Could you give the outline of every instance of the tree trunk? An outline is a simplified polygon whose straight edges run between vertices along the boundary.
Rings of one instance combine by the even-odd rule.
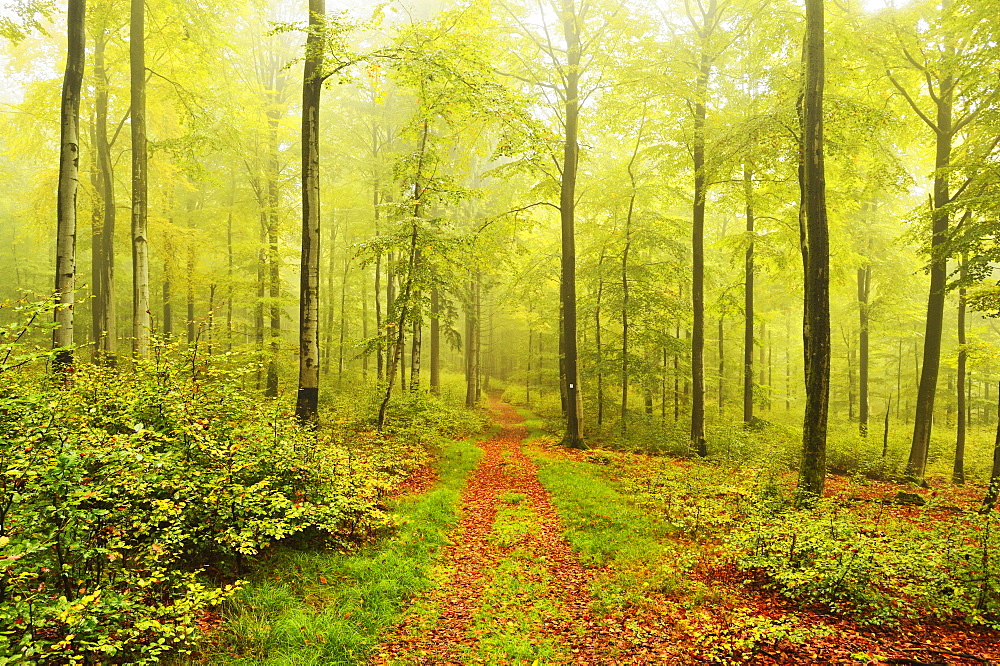
[[[743,175],[747,240],[747,248],[745,258],[744,329],[744,361],[743,384],[743,420],[745,425],[749,425],[753,419],[753,362],[754,340],[754,273],[755,221],[752,193],[752,172],[748,166],[744,164]]]
[[[602,330],[601,313],[603,291],[602,266],[605,256],[603,248],[599,259],[597,271],[599,277],[595,309],[595,346],[597,358],[596,363],[596,376],[597,384],[596,388],[597,400],[597,426],[603,425],[604,407],[604,386]]]
[[[169,341],[173,336],[173,312],[172,308],[173,290],[173,272],[170,259],[171,253],[171,245],[168,240],[164,245],[164,250],[165,256],[163,264],[163,287],[162,291],[163,309],[162,334],[165,341]]]
[[[622,323],[622,333],[621,350],[622,354],[621,367],[621,405],[620,409],[621,427],[621,436],[624,442],[627,436],[628,399],[629,377],[628,371],[629,353],[629,325],[628,314],[629,298],[627,270],[628,266],[628,256],[630,248],[630,224],[634,201],[634,188],[633,195],[630,201],[629,212],[626,220],[625,231],[625,245],[623,250],[621,267],[622,303],[621,315]]]
[[[194,281],[195,259],[195,251],[193,246],[189,241],[187,249],[186,276],[185,275],[186,289],[186,323],[187,341],[188,345],[193,345],[196,340],[195,301]]]
[[[145,41],[144,34],[144,0],[131,0],[130,19],[130,70],[131,104],[130,114],[132,147],[132,207],[131,218],[133,273],[133,299],[132,346],[134,357],[147,358],[149,353],[150,327],[148,224],[147,195],[147,150],[145,117],[146,95]]]
[[[325,17],[325,0],[309,0],[309,31],[306,41],[303,81],[302,124],[302,242],[300,288],[299,373],[296,407],[296,417],[300,422],[314,424],[318,421],[318,402],[320,371],[319,340],[320,220],[319,127],[319,110],[323,79],[323,21]]]
[[[215,295],[217,287],[216,283],[211,283],[209,290],[209,301],[207,319],[207,338],[206,353],[209,358],[213,353],[214,331],[214,321],[215,299]]]
[[[947,279],[947,259],[940,251],[940,247],[948,240],[949,222],[949,213],[946,207],[950,202],[948,175],[954,133],[952,120],[954,85],[951,75],[942,79],[937,97],[935,172],[933,191],[932,232],[930,275],[930,281],[924,339],[923,360],[915,409],[913,438],[907,464],[907,473],[916,479],[923,479],[925,473],[932,427],[936,388],[939,371]]]
[[[802,179],[804,222],[801,232],[801,243],[804,271],[804,304],[803,331],[806,399],[803,435],[803,450],[798,488],[801,498],[822,497],[826,468],[826,443],[829,389],[830,357],[829,245],[825,191],[823,128],[824,44],[824,9],[822,0],[806,0],[805,76],[802,109]]]
[[[725,375],[724,318],[724,314],[720,314],[718,322],[718,410],[721,417],[724,413],[724,381]]]
[[[419,290],[415,295],[414,299],[418,304],[412,309],[413,315],[411,341],[410,374],[410,378],[409,391],[414,392],[419,391],[420,385],[421,358],[422,350],[422,315],[419,304],[421,298]]]
[[[707,188],[705,170],[705,144],[706,102],[708,82],[711,66],[707,41],[715,26],[716,0],[708,0],[701,33],[702,47],[695,92],[694,109],[693,161],[694,175],[694,198],[692,216],[692,299],[693,319],[691,347],[691,426],[690,439],[693,450],[701,457],[707,456],[707,446],[704,434],[705,400],[704,383],[704,231]]]
[[[407,303],[409,303],[412,292],[416,260],[418,233],[418,227],[414,224],[411,232],[407,276],[400,295],[400,307],[395,308],[397,318],[394,323],[395,342],[389,346],[390,355],[387,367],[387,376],[389,380],[380,406],[377,421],[379,430],[384,426],[387,410],[391,395],[395,373],[397,365],[401,365],[400,360],[404,347],[405,324],[407,317]]]
[[[227,286],[226,309],[226,350],[231,352],[233,344],[233,313],[234,283],[234,263],[233,240],[233,215],[231,211],[227,218]],[[233,196],[231,194],[230,206],[233,205]]]
[[[115,265],[114,238],[116,219],[116,204],[113,165],[111,158],[107,124],[110,85],[105,64],[107,33],[102,29],[95,40],[94,51],[95,103],[95,141],[97,172],[97,189],[102,204],[101,223],[93,232],[93,271],[94,293],[93,316],[94,360],[98,365],[109,365],[114,363],[117,333],[115,299]]]
[[[862,437],[867,437],[869,416],[869,305],[871,270],[871,264],[867,263],[863,268],[859,268],[857,273],[858,285],[859,317],[859,431]]]
[[[77,217],[76,210],[79,170],[80,135],[79,128],[79,111],[84,65],[86,0],[68,0],[67,32],[68,44],[61,103],[61,128],[57,207],[56,255],[55,278],[55,325],[52,343],[55,354],[52,365],[58,370],[64,370],[73,364],[75,282],[76,276],[76,235]]]
[[[578,374],[575,232],[575,194],[578,160],[579,78],[580,73],[581,49],[578,21],[574,0],[562,0],[564,38],[566,42],[567,66],[565,73],[565,135],[560,197],[561,237],[561,278],[564,390],[566,397],[566,427],[563,442],[568,448],[586,449],[583,435],[582,397]]]
[[[474,290],[474,284],[470,281],[469,285],[468,300],[465,312],[465,367],[466,393],[465,404],[468,409],[476,407],[475,392],[475,378],[474,347],[475,325]]]
[[[434,287],[431,292],[430,333],[429,385],[431,393],[435,395],[440,395],[440,295],[438,287]]]
[[[369,317],[368,294],[368,285],[366,277],[362,272],[361,281],[362,321],[362,329],[361,336],[362,340],[367,341],[369,334]],[[362,372],[364,384],[367,384],[369,368],[369,353],[367,347],[365,347],[362,356]]]
[[[984,499],[983,506],[984,510],[989,511],[993,510],[1000,495],[1000,401],[998,401],[998,415],[997,428],[995,440],[991,473],[989,484]],[[1000,396],[1000,390],[998,390],[998,396]]]
[[[956,393],[957,401],[956,442],[952,481],[957,484],[965,484],[965,473],[964,466],[966,435],[966,366],[967,362],[966,337],[966,301],[967,293],[965,285],[966,273],[966,257],[963,255],[960,270],[961,286],[959,290],[959,297],[957,321],[958,344],[957,373],[957,386]]]
[[[340,294],[340,317],[338,353],[338,382],[342,382],[345,365],[345,355],[346,333],[347,328],[346,321],[346,296],[348,277],[350,264],[349,259],[349,254],[345,252]],[[345,238],[345,247],[349,245],[349,240]]]

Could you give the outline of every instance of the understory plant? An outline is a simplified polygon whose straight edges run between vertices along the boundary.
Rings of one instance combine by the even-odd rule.
[[[760,499],[748,503],[742,529],[731,530],[725,541],[737,552],[737,566],[763,576],[764,583],[799,603],[822,604],[857,619],[861,624],[892,625],[903,619],[930,615],[941,618],[960,617],[974,624],[1000,628],[1000,573],[993,559],[1000,543],[996,516],[974,512],[948,513],[943,517],[935,508],[905,510],[881,505],[869,512],[852,511],[826,500],[811,510],[796,509],[790,504]]]
[[[154,358],[116,369],[80,364],[63,377],[0,372],[0,656],[0,663],[158,663],[168,654],[189,652],[201,617],[240,587],[239,579],[265,550],[277,542],[328,543],[347,549],[392,523],[384,507],[386,492],[410,470],[426,462],[427,454],[410,439],[375,433],[346,422],[317,430],[299,428],[283,404],[262,400],[245,387],[256,366],[227,358],[212,362],[160,348]]]

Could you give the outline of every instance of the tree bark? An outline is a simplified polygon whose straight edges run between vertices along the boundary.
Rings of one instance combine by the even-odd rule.
[[[707,92],[711,63],[707,41],[714,29],[717,5],[715,0],[708,0],[699,36],[702,40],[701,53],[695,89],[693,152],[694,182],[694,198],[692,216],[692,300],[693,318],[691,348],[691,423],[690,439],[692,448],[701,458],[707,455],[707,446],[704,434],[705,405],[704,372],[704,233],[707,186],[705,171],[705,126],[707,113],[706,104]]]
[[[867,437],[868,432],[869,408],[869,306],[871,271],[871,264],[867,261],[865,266],[857,270],[858,285],[859,319],[859,431],[862,437]]]
[[[952,141],[954,134],[953,117],[954,78],[947,74],[941,81],[936,98],[936,122],[934,127],[936,140],[933,197],[930,281],[924,339],[923,360],[915,408],[913,435],[907,465],[907,473],[918,480],[924,478],[931,434],[937,382],[939,372],[947,278],[947,259],[939,250],[947,242],[950,221],[947,206],[950,202],[948,172],[951,161]]]
[[[323,79],[325,0],[309,0],[309,30],[306,42],[303,78],[302,125],[302,243],[300,285],[299,374],[295,417],[302,423],[314,424],[318,422],[318,402],[320,371],[319,340],[320,216],[319,145],[319,111]]]
[[[752,194],[752,171],[744,164],[743,174],[745,206],[746,230],[748,238],[748,243],[745,258],[744,329],[744,361],[743,384],[743,420],[745,425],[750,425],[754,418],[753,409],[753,373],[754,329],[754,275],[755,221]]]
[[[724,414],[724,389],[725,367],[724,323],[724,314],[720,314],[718,322],[718,409],[720,417]]]
[[[116,221],[116,204],[113,165],[111,158],[108,131],[109,81],[105,63],[107,33],[102,29],[95,39],[94,52],[95,108],[95,141],[97,173],[96,187],[101,203],[100,226],[94,229],[92,266],[94,287],[93,322],[94,360],[99,365],[109,365],[114,363],[117,333],[115,299],[115,266],[114,237]]]
[[[963,255],[960,271],[961,286],[959,290],[959,298],[957,320],[958,348],[957,369],[957,384],[956,393],[957,401],[956,442],[952,481],[957,484],[965,484],[965,473],[964,466],[966,435],[966,367],[967,363],[966,338],[966,301],[967,293],[965,285],[966,273],[966,259]]]
[[[475,382],[475,376],[477,372],[475,365],[475,353],[474,349],[476,324],[475,325],[474,282],[470,281],[468,289],[468,299],[465,312],[465,368],[466,390],[465,404],[468,409],[476,407]]]
[[[77,217],[76,210],[79,173],[80,134],[79,129],[79,109],[84,66],[86,0],[69,0],[67,22],[67,56],[61,100],[61,130],[58,184],[55,283],[55,325],[52,344],[55,354],[53,365],[57,370],[64,370],[73,364],[75,282],[76,276],[76,235]]]
[[[992,511],[995,507],[997,500],[1000,495],[1000,400],[998,400],[998,415],[997,428],[994,446],[993,459],[990,479],[984,499],[983,506],[984,510],[988,511]],[[998,397],[1000,397],[1000,390],[998,390]]]
[[[433,395],[440,395],[440,295],[438,287],[434,287],[431,292],[430,333],[430,357],[429,380],[430,390]]]
[[[338,383],[342,382],[345,366],[345,350],[347,326],[346,313],[346,295],[350,263],[350,258],[347,252],[345,252],[340,292],[340,317],[338,355]],[[349,241],[345,239],[345,247],[349,246]]]
[[[146,101],[146,79],[144,23],[144,0],[131,0],[130,13],[130,67],[131,109],[130,113],[132,148],[132,200],[131,223],[133,271],[133,298],[132,345],[133,355],[139,358],[148,358],[151,325],[149,291],[148,209],[147,204],[147,147],[145,113]]]
[[[561,237],[561,280],[564,387],[566,398],[566,426],[563,444],[569,448],[586,449],[583,434],[582,396],[579,382],[577,341],[576,264],[575,241],[575,193],[578,159],[579,83],[581,56],[581,47],[577,13],[574,0],[562,0],[564,37],[566,41],[567,65],[565,73],[565,130],[560,197]]]
[[[802,105],[802,178],[804,222],[801,232],[801,246],[804,270],[804,302],[803,333],[806,397],[803,434],[803,450],[798,487],[800,498],[808,499],[822,496],[825,480],[830,361],[829,260],[829,243],[825,191],[823,131],[824,41],[824,13],[823,0],[806,0],[805,78]]]

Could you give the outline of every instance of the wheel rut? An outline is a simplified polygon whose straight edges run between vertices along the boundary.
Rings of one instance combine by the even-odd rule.
[[[461,497],[460,520],[443,555],[438,584],[414,600],[405,618],[387,638],[373,660],[373,664],[450,664],[519,662],[536,658],[542,663],[604,664],[596,621],[590,611],[590,577],[562,536],[563,526],[545,488],[539,482],[536,466],[520,448],[528,432],[514,408],[493,398],[490,405],[501,431],[481,444],[483,456],[471,475]]]

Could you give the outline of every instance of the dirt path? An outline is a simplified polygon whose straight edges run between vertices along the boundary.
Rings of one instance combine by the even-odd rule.
[[[446,551],[440,584],[413,602],[404,623],[390,636],[372,662],[378,664],[459,664],[540,659],[541,663],[607,664],[600,656],[609,647],[590,611],[589,577],[562,536],[562,526],[547,493],[538,480],[536,467],[519,448],[528,431],[513,408],[494,399],[490,403],[501,432],[480,445],[485,453],[470,478],[461,500],[461,520]]]

